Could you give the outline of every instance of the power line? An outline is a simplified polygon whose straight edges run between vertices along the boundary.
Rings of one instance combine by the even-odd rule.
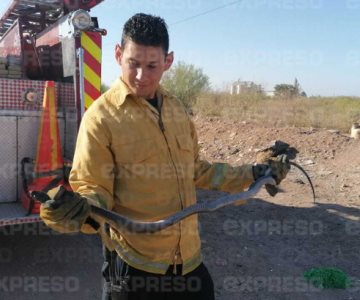
[[[224,8],[235,4],[240,2],[243,0],[237,0],[239,1],[234,1],[229,3],[215,8],[198,14],[196,15],[191,16],[181,20],[175,22],[169,25],[174,25],[188,21],[196,18],[207,14]]]

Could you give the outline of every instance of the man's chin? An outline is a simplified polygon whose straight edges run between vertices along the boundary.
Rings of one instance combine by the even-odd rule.
[[[134,94],[139,97],[142,97],[146,99],[150,99],[154,97],[156,90],[155,91],[151,91],[147,88],[136,87],[132,89]]]

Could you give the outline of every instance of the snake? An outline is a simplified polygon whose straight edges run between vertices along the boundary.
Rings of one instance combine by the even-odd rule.
[[[117,213],[94,205],[90,205],[91,213],[104,219],[111,225],[128,231],[132,233],[154,233],[169,227],[192,215],[207,212],[212,212],[241,200],[245,200],[254,197],[260,190],[262,186],[267,185],[275,186],[276,182],[271,173],[271,169],[269,169],[264,176],[260,177],[249,186],[248,190],[223,196],[211,201],[202,201],[189,206],[171,215],[165,219],[156,221],[144,221],[131,219],[123,215]],[[46,193],[38,191],[32,191],[31,196],[42,203],[44,203],[51,198]],[[303,168],[294,162],[290,162],[290,164],[300,169],[305,175],[309,181],[313,192],[314,200],[315,198],[315,193],[313,185],[309,177]]]
[[[164,229],[175,224],[188,217],[195,214],[207,212],[212,212],[241,200],[245,200],[250,198],[257,194],[263,185],[268,184],[274,185],[277,183],[268,171],[265,176],[261,177],[251,184],[248,190],[241,192],[220,197],[216,200],[199,202],[189,206],[182,210],[175,213],[164,220],[152,221],[143,221],[131,219],[125,216],[103,208],[94,205],[90,205],[91,213],[105,219],[110,225],[115,226],[133,233],[153,233]],[[47,194],[41,191],[32,191],[30,196],[34,199],[44,203],[49,200],[51,200]]]
[[[105,209],[95,206],[91,206],[91,212],[101,217],[111,221],[121,228],[133,233],[153,233],[164,229],[175,224],[192,215],[207,212],[212,212],[241,200],[245,200],[251,198],[258,193],[262,186],[266,184],[276,185],[274,178],[270,175],[265,175],[252,183],[247,191],[241,192],[220,197],[216,200],[199,202],[189,206],[180,211],[177,212],[163,220],[155,221],[145,221],[133,220],[127,217]]]
[[[312,192],[314,205],[316,202],[316,196],[314,187],[309,175],[307,173],[300,165],[294,162],[290,161],[289,164],[297,168],[304,174],[308,181],[310,185]]]

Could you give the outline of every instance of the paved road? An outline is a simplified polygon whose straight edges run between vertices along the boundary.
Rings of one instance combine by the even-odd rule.
[[[0,300],[26,300],[30,299],[43,300],[101,299],[101,290],[102,282],[101,275],[102,255],[100,239],[96,236],[80,234],[74,235],[63,235],[57,234],[40,223],[6,227],[0,227]]]

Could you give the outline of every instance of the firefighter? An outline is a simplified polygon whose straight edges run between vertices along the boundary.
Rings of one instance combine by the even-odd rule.
[[[199,148],[195,128],[182,104],[161,87],[159,83],[164,72],[170,68],[174,59],[174,53],[169,51],[169,38],[166,23],[162,18],[145,14],[136,14],[125,23],[120,44],[115,46],[115,57],[122,70],[122,75],[115,84],[92,105],[84,115],[79,130],[70,181],[73,192],[56,189],[49,192],[51,199],[62,200],[55,206],[53,200],[41,205],[41,218],[52,228],[61,232],[78,232],[92,233],[100,232],[105,244],[104,250],[105,262],[102,270],[105,280],[103,299],[184,299],[209,300],[214,299],[214,285],[208,270],[202,261],[197,215],[190,216],[179,223],[156,233],[131,233],[114,225],[108,226],[105,220],[97,220],[90,212],[89,204],[99,206],[136,220],[151,221],[161,220],[195,203],[196,199],[195,188],[219,190],[230,193],[242,191],[271,167],[273,176],[279,184],[290,168],[286,160],[271,158],[257,165],[247,164],[235,168],[225,163],[210,163],[199,158]]]

